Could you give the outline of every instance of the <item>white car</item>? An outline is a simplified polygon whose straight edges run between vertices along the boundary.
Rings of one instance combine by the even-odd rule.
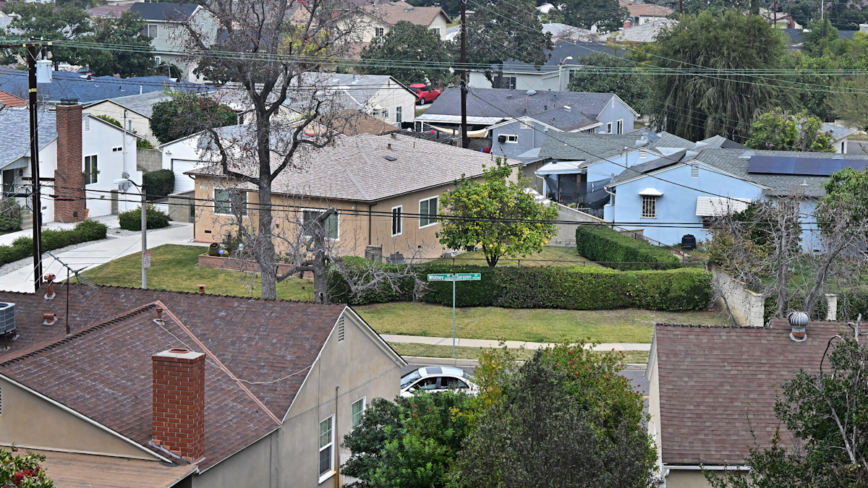
[[[410,398],[416,391],[427,392],[460,391],[475,396],[478,392],[478,386],[472,382],[472,377],[461,369],[454,367],[424,367],[409,373],[401,378],[401,396]]]

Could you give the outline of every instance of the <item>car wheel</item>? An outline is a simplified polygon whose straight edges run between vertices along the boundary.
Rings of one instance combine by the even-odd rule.
[[[425,100],[424,98],[420,98],[418,102],[418,105],[423,106],[425,105]]]

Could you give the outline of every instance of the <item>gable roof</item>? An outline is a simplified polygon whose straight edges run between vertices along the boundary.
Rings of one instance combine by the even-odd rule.
[[[200,91],[204,87],[192,83],[178,82],[173,82],[165,76],[151,76],[122,79],[111,76],[92,77],[90,81],[78,74],[62,71],[55,71],[52,75],[52,83],[40,83],[37,87],[40,99],[56,103],[62,99],[76,99],[82,103],[87,103],[142,93],[161,92],[166,89],[178,91]],[[18,71],[5,74],[0,73],[0,90],[22,98],[28,95],[28,81],[26,72]]]
[[[327,88],[335,91],[341,98],[334,101],[331,105],[340,106],[346,109],[354,109],[358,110],[372,108],[368,102],[375,95],[388,83],[393,82],[415,98],[415,93],[389,75],[366,75],[338,73],[305,72],[295,78],[292,86]],[[293,101],[290,96],[284,104],[293,109]],[[306,110],[307,106],[297,108]]]
[[[673,10],[665,6],[648,3],[636,3],[624,0],[620,0],[619,3],[621,7],[626,7],[629,12],[630,16],[637,17],[665,17],[673,13]]]
[[[413,24],[428,27],[441,13],[446,19],[448,25],[452,22],[451,18],[439,7],[417,7],[402,1],[397,2],[379,3],[372,5],[367,5],[360,7],[360,10],[392,26],[401,21],[409,22]]]
[[[111,18],[120,17],[122,13],[127,11],[132,7],[131,3],[126,5],[101,5],[97,7],[90,8],[85,11],[93,18]]]
[[[677,20],[662,18],[664,19],[655,19],[640,25],[631,27],[627,29],[614,33],[614,37],[623,42],[653,42],[661,30],[678,24]]]
[[[838,125],[829,123],[823,123],[821,131],[830,132],[835,141],[840,140],[856,132],[856,130]]]
[[[147,118],[151,118],[154,104],[166,100],[171,99],[171,96],[161,91],[153,91],[153,92],[109,99],[90,103],[84,108],[106,101],[114,103],[120,106],[143,116]]]
[[[544,75],[559,72],[560,64],[568,57],[574,58],[566,61],[565,66],[577,67],[581,65],[579,58],[597,53],[619,57],[623,57],[628,51],[612,47],[602,43],[579,41],[563,41],[555,44],[553,49],[547,51],[547,60],[538,70],[535,65],[511,59],[503,62],[503,72],[513,74],[535,74]]]
[[[170,22],[177,22],[184,21],[190,18],[200,5],[193,3],[154,3],[136,2],[130,7],[130,11],[137,13],[145,20],[151,21]]]
[[[626,146],[629,150],[641,147],[639,143],[643,138],[641,134],[622,134],[558,133],[560,134],[548,134],[540,150],[540,157],[562,160],[572,160],[577,161],[582,160],[588,162],[598,161],[621,154]]]
[[[851,333],[844,324],[812,321],[807,328],[807,341],[800,343],[790,340],[790,326],[785,320],[773,320],[768,327],[712,327],[657,324],[654,334],[654,344],[659,383],[660,427],[663,463],[669,465],[694,465],[718,466],[727,463],[735,465],[742,463],[754,441],[750,431],[753,427],[759,446],[768,446],[775,429],[782,426],[773,412],[776,395],[780,394],[782,383],[791,378],[801,367],[810,372],[817,370],[829,338],[839,332]],[[780,439],[784,446],[791,446],[791,436],[784,433]]]
[[[29,112],[26,108],[11,108],[0,111],[0,168],[30,154],[29,137],[21,137],[21,134],[27,134],[30,121]],[[54,113],[43,110],[37,112],[39,147],[41,151],[57,137],[56,126],[56,118]]]
[[[22,107],[27,105],[27,102],[23,98],[17,97],[5,92],[0,91],[0,106],[5,107]]]
[[[735,142],[720,135],[716,135],[704,140],[700,141],[696,144],[704,144],[706,148],[727,148],[732,149],[736,148],[741,149],[749,149],[748,147]]]
[[[318,118],[317,121],[328,125],[331,129],[347,136],[352,136],[363,134],[381,135],[399,131],[400,129],[379,119],[372,117],[357,110],[345,110],[332,116]]]
[[[695,143],[686,139],[674,135],[665,131],[658,133],[658,138],[649,145],[650,148],[661,148],[665,147],[674,148],[691,149],[695,147]]]

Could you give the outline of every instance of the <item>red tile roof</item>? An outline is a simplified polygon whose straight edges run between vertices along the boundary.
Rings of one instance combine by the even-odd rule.
[[[5,107],[18,107],[27,105],[26,101],[20,98],[0,90],[0,104]]]
[[[664,464],[681,465],[716,465],[741,463],[754,441],[750,431],[752,426],[759,445],[768,445],[775,430],[780,424],[773,411],[776,397],[781,391],[781,385],[800,369],[814,370],[818,368],[829,338],[837,333],[850,333],[845,323],[813,322],[807,327],[807,341],[799,343],[789,339],[790,327],[786,321],[776,319],[769,328],[656,325],[655,332],[661,418],[659,428],[662,435],[662,459]],[[782,444],[787,445],[791,438],[782,434]]]
[[[199,467],[203,469],[225,458],[276,428],[290,405],[345,306],[147,290],[73,285],[70,289],[70,338],[64,337],[66,287],[57,286],[57,296],[49,302],[40,295],[0,292],[0,302],[16,303],[16,325],[20,336],[1,360],[0,373],[58,401],[147,447],[150,436],[151,355],[173,347],[186,347],[210,355],[206,371],[206,461]],[[55,312],[60,318],[54,326],[42,326],[42,313]],[[166,309],[164,327],[154,323],[156,302]]]

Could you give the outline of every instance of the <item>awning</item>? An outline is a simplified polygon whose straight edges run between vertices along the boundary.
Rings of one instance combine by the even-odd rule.
[[[696,215],[703,217],[713,217],[720,216],[742,211],[746,209],[751,201],[751,199],[747,198],[708,197],[707,197],[697,197]]]
[[[488,129],[480,129],[482,130],[471,131],[467,131],[467,138],[483,138],[487,137]],[[430,125],[431,128],[437,131],[456,136],[460,135],[461,133],[460,129],[449,129]]]
[[[664,194],[660,191],[656,189],[652,188],[646,188],[646,189],[640,192],[639,193],[640,196],[646,196],[659,197],[663,195]]]
[[[421,116],[416,117],[415,120],[427,123],[436,123],[461,124],[461,115],[444,115],[423,113]],[[507,117],[493,117],[467,116],[467,123],[473,125],[484,125],[488,126],[496,124],[504,120]]]
[[[584,161],[561,161],[559,162],[554,162],[543,165],[540,169],[535,172],[539,175],[556,174],[574,174],[582,172],[579,167]]]

